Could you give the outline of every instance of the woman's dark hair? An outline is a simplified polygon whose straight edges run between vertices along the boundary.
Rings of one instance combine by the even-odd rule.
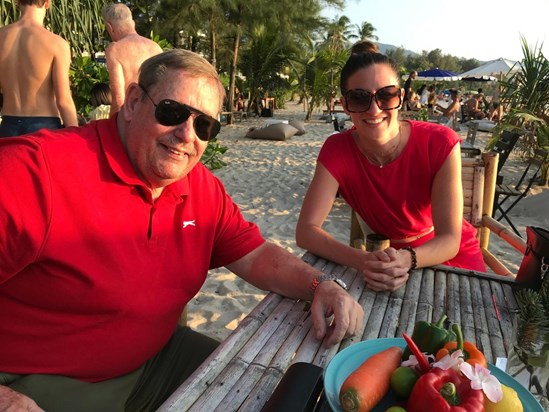
[[[395,63],[385,55],[371,49],[366,48],[367,51],[354,52],[355,47],[353,46],[351,55],[342,70],[340,80],[340,90],[342,95],[345,95],[347,88],[347,80],[357,71],[368,67],[374,64],[386,64],[393,70],[398,80],[398,69]],[[364,50],[361,46],[355,50]],[[378,47],[374,45],[376,51]]]
[[[110,88],[108,84],[102,83],[98,83],[93,86],[90,92],[90,99],[92,106],[97,107],[101,105],[111,105],[112,100]]]
[[[379,52],[379,50],[378,46],[374,43],[368,40],[361,40],[354,44],[351,48],[351,53],[356,53],[375,52]]]

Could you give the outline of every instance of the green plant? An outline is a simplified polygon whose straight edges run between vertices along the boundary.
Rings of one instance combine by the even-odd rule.
[[[208,145],[204,153],[201,158],[201,162],[210,170],[215,170],[220,169],[227,165],[221,158],[223,154],[227,151],[227,147],[222,146],[218,143],[217,138],[212,138],[208,143]]]
[[[420,109],[417,115],[416,120],[424,121],[428,121],[429,119],[429,113],[427,108],[423,108],[421,109]]]
[[[493,137],[489,142],[486,148],[490,149],[505,130],[516,132],[522,135],[516,147],[519,155],[527,157],[533,154],[533,150],[538,147],[549,148],[549,60],[542,54],[542,45],[530,48],[523,36],[522,40],[523,59],[517,63],[519,67],[510,77],[500,82],[502,90],[500,94],[502,104],[506,111],[503,117],[493,132]],[[543,167],[542,181],[547,181],[547,174],[548,164]]]
[[[109,79],[108,72],[104,64],[95,62],[88,56],[77,55],[73,59],[69,73],[70,82],[74,101],[79,114],[86,116],[92,108],[90,101],[91,90],[94,85],[98,83],[108,83]]]

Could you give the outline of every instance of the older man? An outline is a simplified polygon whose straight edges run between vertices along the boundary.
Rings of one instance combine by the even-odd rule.
[[[111,115],[119,111],[124,101],[127,87],[133,82],[137,81],[139,68],[146,59],[162,52],[161,47],[155,42],[138,34],[135,29],[135,24],[130,10],[125,4],[119,3],[105,5],[102,13],[106,28],[113,42],[106,49],[105,55],[107,67],[109,74],[109,81],[112,97],[110,111]]]
[[[176,327],[180,312],[201,287],[209,269],[224,266],[257,287],[295,298],[312,299],[312,316],[318,339],[328,334],[329,345],[355,333],[363,322],[363,310],[333,278],[327,277],[279,247],[264,241],[255,225],[245,221],[219,180],[199,162],[209,140],[219,132],[218,116],[225,92],[214,68],[205,59],[189,51],[174,50],[152,57],[143,64],[138,83],[130,84],[123,110],[112,119],[98,121],[80,128],[0,140],[0,171],[10,171],[2,186],[0,208],[0,272],[0,378],[0,408],[12,402],[24,410],[38,410],[35,404],[48,411],[155,410],[214,349],[218,343],[187,328]],[[334,324],[328,329],[326,319],[334,314]]]
[[[50,0],[18,0],[17,4],[22,14],[18,21],[0,29],[0,91],[3,95],[2,120],[0,127],[0,137],[15,136],[36,131],[42,128],[57,129],[63,126],[74,126],[78,125],[76,110],[71,94],[69,80],[70,52],[69,44],[59,36],[48,31],[43,25],[46,12],[50,5]]]

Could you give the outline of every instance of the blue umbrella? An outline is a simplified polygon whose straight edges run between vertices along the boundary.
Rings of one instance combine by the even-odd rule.
[[[452,81],[461,80],[458,74],[444,69],[434,68],[436,69],[431,69],[423,71],[418,72],[418,76],[417,76],[416,80],[433,81]]]

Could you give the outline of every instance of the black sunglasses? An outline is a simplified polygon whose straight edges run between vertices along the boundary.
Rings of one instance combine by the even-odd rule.
[[[370,109],[372,101],[375,100],[376,103],[380,110],[392,110],[400,107],[402,102],[401,89],[395,85],[391,85],[379,89],[374,94],[362,89],[352,89],[345,92],[344,96],[347,110],[352,113],[360,113],[368,111]]]
[[[195,115],[193,122],[193,126],[196,134],[201,141],[208,141],[214,138],[219,132],[221,128],[220,122],[212,117],[204,113],[199,110],[185,104],[169,99],[164,99],[156,104],[143,86],[139,85],[143,92],[150,100],[155,107],[155,117],[158,123],[165,126],[174,126],[184,123],[191,115]]]

